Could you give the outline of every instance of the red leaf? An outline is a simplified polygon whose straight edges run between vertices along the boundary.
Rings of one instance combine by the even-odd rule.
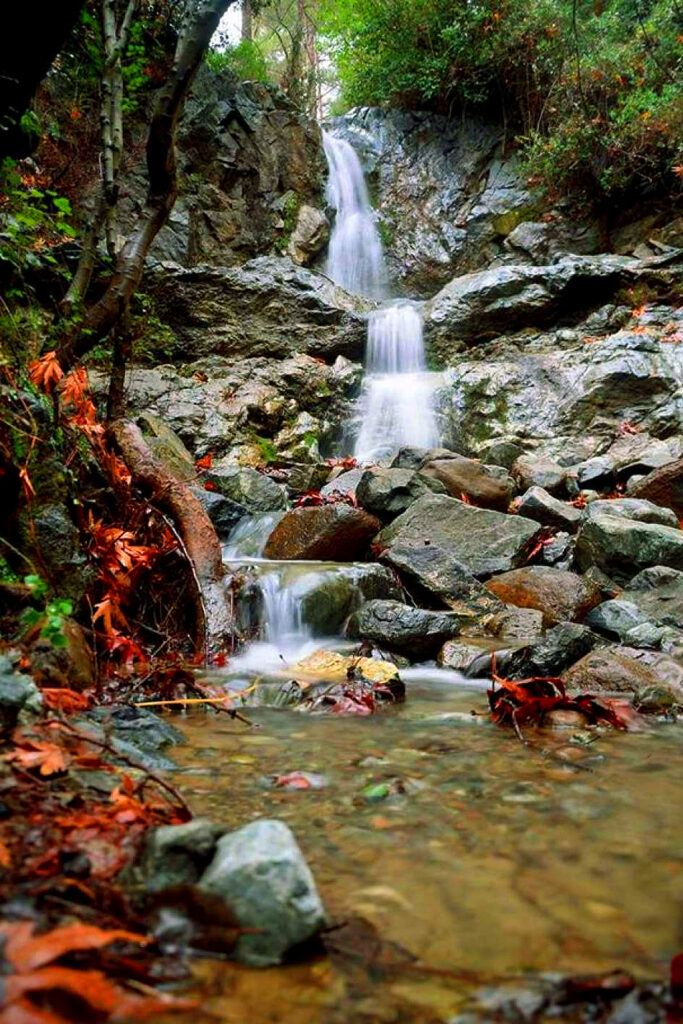
[[[7,923],[0,923],[0,935],[5,936],[4,956],[16,971],[23,974],[45,966],[69,952],[84,950],[99,949],[116,941],[125,941],[143,945],[150,941],[144,936],[123,930],[103,930],[95,926],[77,923],[62,926],[40,935],[34,936],[34,923],[29,921]]]
[[[56,351],[53,350],[39,359],[34,361],[29,364],[29,373],[31,382],[41,390],[48,394],[52,392],[64,375],[56,355]]]
[[[212,469],[213,459],[213,455],[210,453],[198,459],[195,463],[195,468],[199,471]]]

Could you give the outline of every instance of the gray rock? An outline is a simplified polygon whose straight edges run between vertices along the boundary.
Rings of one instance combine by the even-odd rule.
[[[148,892],[157,893],[176,885],[197,883],[213,858],[218,840],[227,830],[204,819],[195,819],[185,824],[159,827],[149,831],[144,851],[135,872],[141,876],[143,886]]]
[[[653,566],[643,570],[634,577],[629,584],[629,591],[647,590],[651,590],[671,584],[683,584],[683,572],[666,566]]]
[[[599,490],[608,488],[614,482],[615,464],[612,458],[606,455],[602,455],[588,459],[574,467],[578,484],[581,489],[586,488]]]
[[[555,496],[563,488],[566,475],[566,469],[553,460],[546,456],[530,454],[525,454],[518,457],[512,467],[511,472],[520,490],[525,491],[531,488],[538,487]]]
[[[31,678],[18,672],[14,671],[10,659],[5,655],[0,655],[0,731],[5,732],[10,730],[18,724],[28,723],[43,711],[43,699],[39,689]]]
[[[683,669],[672,660],[664,655],[638,651],[628,647],[614,647],[592,651],[571,667],[562,677],[568,692],[609,693],[626,693],[633,696],[638,709],[644,712],[656,712],[669,710],[683,702]]]
[[[464,637],[446,641],[437,656],[437,661],[440,666],[458,671],[468,678],[490,678],[492,654],[496,654],[497,660],[509,653],[509,648],[502,639],[498,642],[492,641],[478,641]]]
[[[658,524],[640,522],[599,511],[584,519],[577,537],[576,556],[579,567],[584,570],[596,565],[618,580],[628,579],[644,568],[661,565],[683,570],[683,531]]]
[[[431,493],[445,493],[445,487],[438,481],[409,469],[373,467],[364,471],[357,485],[355,493],[360,505],[377,516],[382,521],[389,521],[402,513],[415,501]]]
[[[272,820],[257,820],[219,839],[214,858],[200,879],[200,887],[224,900],[235,914],[242,927],[257,930],[256,934],[241,935],[234,953],[237,959],[254,966],[267,966],[281,963],[288,952],[316,935],[325,924],[325,912],[312,875],[291,831],[283,822]]]
[[[178,436],[159,416],[149,412],[145,412],[137,417],[137,423],[154,456],[178,479],[184,482],[194,482],[197,477],[197,473],[192,455]]]
[[[445,641],[459,633],[461,620],[456,613],[427,611],[395,601],[376,600],[368,602],[352,615],[347,625],[347,635],[368,641],[383,649],[395,650],[415,660],[434,656]]]
[[[321,210],[305,204],[300,207],[296,224],[291,236],[287,250],[294,262],[300,265],[306,265],[321,250],[328,240],[330,232],[330,225],[325,213]]]
[[[321,494],[326,497],[355,495],[357,487],[365,471],[363,467],[357,467],[337,475],[321,488]]]
[[[429,454],[429,449],[418,447],[410,447],[406,446],[398,450],[391,463],[391,468],[418,470],[425,462]]]
[[[398,572],[407,585],[416,585],[420,589],[454,610],[464,611],[465,607],[471,607],[474,613],[479,615],[500,609],[500,603],[488,594],[485,588],[466,567],[456,560],[450,551],[433,545],[405,546],[397,543],[381,554],[380,560]]]
[[[661,507],[647,500],[632,498],[617,498],[608,500],[593,500],[585,509],[582,517],[584,521],[600,515],[609,515],[622,517],[637,522],[658,524],[671,527],[678,528],[678,521],[674,512],[670,509]]]
[[[88,719],[102,724],[113,731],[116,739],[129,743],[144,751],[156,751],[168,745],[184,743],[185,739],[183,733],[163,718],[146,708],[138,708],[131,705],[111,705],[93,708],[88,713]]]
[[[380,533],[379,542],[382,547],[422,547],[429,544],[446,550],[471,573],[479,578],[510,569],[522,564],[540,529],[537,524],[520,516],[514,516],[475,507],[446,496],[434,495],[421,498]]]
[[[206,477],[221,494],[250,512],[264,512],[280,510],[287,506],[287,498],[284,488],[253,468],[238,466],[226,460],[219,460],[213,464],[210,470],[206,471]]]
[[[522,495],[515,500],[515,506],[521,516],[546,526],[572,533],[577,531],[581,519],[581,511],[577,508],[552,496],[549,492],[539,486],[533,486]]]
[[[245,506],[234,501],[222,494],[199,487],[193,487],[192,491],[203,506],[215,528],[219,538],[223,539],[227,538],[234,526],[243,518],[249,514],[249,509]]]
[[[586,618],[586,624],[595,630],[612,638],[624,640],[629,632],[635,627],[648,624],[648,618],[633,602],[623,598],[619,598],[604,602],[592,610]]]
[[[292,466],[289,470],[287,477],[287,489],[290,496],[294,496],[311,491],[320,490],[326,483],[330,475],[330,467],[325,464],[309,464],[303,463]]]
[[[569,533],[561,531],[555,534],[543,548],[539,555],[540,564],[552,566],[556,566],[559,568],[569,568],[573,559],[573,539]]]
[[[558,676],[592,649],[599,639],[587,625],[572,623],[562,623],[547,631],[544,636],[536,640],[526,648],[513,654],[504,669],[513,678],[523,678],[534,675],[543,676]]]

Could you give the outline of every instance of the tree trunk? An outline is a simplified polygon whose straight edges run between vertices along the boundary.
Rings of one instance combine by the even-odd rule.
[[[58,357],[63,367],[69,367],[107,334],[127,309],[132,296],[139,286],[144,268],[144,260],[155,237],[166,222],[176,200],[178,188],[174,141],[177,123],[193,79],[221,18],[235,0],[206,0],[190,19],[178,42],[174,64],[168,80],[157,95],[147,143],[148,190],[145,207],[137,225],[128,237],[118,257],[115,273],[104,295],[85,315],[81,324],[67,333],[58,347]]]
[[[139,428],[128,420],[118,420],[111,425],[110,433],[132,475],[134,481],[162,511],[170,515],[177,528],[192,566],[195,586],[196,642],[198,650],[204,649],[207,654],[222,649],[233,636],[233,626],[228,604],[220,544],[213,525],[200,502],[185,483],[179,481],[154,457]]]

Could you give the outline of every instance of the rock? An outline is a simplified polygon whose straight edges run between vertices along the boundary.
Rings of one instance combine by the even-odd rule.
[[[43,699],[40,691],[32,679],[14,670],[8,656],[0,653],[0,732],[5,733],[10,731],[18,724],[24,724],[39,716],[43,709]]]
[[[615,464],[613,459],[605,455],[591,458],[573,467],[579,487],[599,490],[608,488],[614,483],[615,473]]]
[[[515,500],[514,505],[519,514],[544,526],[573,533],[578,529],[581,518],[581,511],[577,508],[552,496],[543,488],[539,486],[533,486],[522,495]]]
[[[444,668],[449,668],[460,672],[468,678],[490,677],[493,652],[498,657],[501,651],[505,651],[509,649],[503,640],[497,642],[493,641],[471,639],[463,638],[446,641],[437,656],[437,663]]]
[[[391,662],[376,658],[351,656],[345,656],[337,652],[321,649],[288,666],[287,672],[296,680],[302,690],[308,690],[312,684],[319,682],[344,682],[348,679],[350,670],[358,670],[367,681],[380,686],[388,686],[400,679],[396,665]]]
[[[94,686],[96,681],[95,664],[92,650],[82,626],[73,619],[63,618],[61,625],[61,633],[62,643],[58,646],[38,633],[31,645],[30,657],[32,673],[36,681],[44,687],[69,688],[78,691],[84,691]],[[34,631],[40,629],[45,622],[44,618],[36,626]]]
[[[576,555],[578,566],[584,570],[596,565],[618,580],[628,579],[640,570],[651,566],[662,565],[683,570],[683,531],[662,525],[635,521],[604,512],[591,514],[583,519],[577,538]]]
[[[429,544],[421,547],[405,546],[397,543],[381,554],[380,560],[398,572],[408,585],[417,585],[419,592],[425,592],[453,610],[463,612],[469,607],[475,616],[498,610],[500,604],[489,595],[484,587],[467,568],[457,561],[449,551]]]
[[[432,495],[420,499],[382,531],[378,542],[383,548],[433,546],[446,550],[473,575],[479,578],[514,568],[523,562],[540,531],[539,525],[519,516],[512,516],[475,507],[446,496]]]
[[[446,459],[437,459],[426,463],[421,470],[421,474],[439,481],[453,497],[462,498],[466,496],[473,504],[483,508],[496,509],[503,512],[507,510],[514,493],[514,483],[505,470],[501,467],[486,465],[478,461],[458,456],[453,456]]]
[[[504,247],[511,251],[522,252],[538,263],[547,262],[549,257],[558,254],[572,253],[577,254],[587,254],[599,252],[601,248],[600,234],[596,227],[584,224],[580,225],[564,222],[524,221],[506,236]]]
[[[428,611],[410,606],[397,601],[386,601],[378,600],[368,602],[352,615],[347,625],[347,635],[365,640],[377,645],[381,649],[395,650],[415,660],[433,657],[446,640],[458,634],[460,629],[460,618],[453,613]]]
[[[299,463],[289,468],[287,479],[287,490],[290,496],[295,496],[312,491],[318,491],[325,485],[330,475],[330,467],[325,464],[315,464]]]
[[[323,247],[329,239],[330,231],[329,221],[323,211],[305,204],[300,207],[296,224],[291,236],[287,250],[294,262],[300,265],[307,265],[311,260]]]
[[[512,607],[496,613],[487,621],[486,626],[487,632],[507,641],[518,640],[528,641],[543,634],[543,612],[539,609]]]
[[[243,928],[253,929],[256,933],[241,935],[234,953],[237,959],[253,966],[267,966],[281,963],[288,952],[315,936],[325,924],[325,912],[310,871],[291,831],[283,822],[272,820],[257,820],[219,839],[214,858],[200,879],[200,887],[226,902]]]
[[[666,577],[666,568],[658,566],[640,573],[619,597],[604,602],[592,611],[589,620],[593,628],[623,640],[628,632],[643,625],[679,629],[683,621],[683,575],[679,573],[672,577]]]
[[[562,679],[568,693],[626,693],[635,697],[636,706],[641,705],[641,710],[658,710],[668,702],[669,707],[676,703],[683,703],[683,670],[671,659],[660,655],[649,664],[640,657],[640,653],[627,647],[612,647],[590,652],[563,674]]]
[[[648,591],[661,587],[665,587],[671,584],[683,584],[683,572],[666,566],[654,566],[643,570],[634,577],[629,584],[629,591]]]
[[[342,504],[332,504],[323,506],[296,508],[287,513],[274,529],[267,542],[264,553],[266,558],[287,559],[312,559],[338,561],[353,561],[364,555],[372,539],[381,527],[378,519],[363,510]]]
[[[173,358],[191,360],[212,356],[284,358],[303,353],[329,360],[341,355],[355,360],[362,357],[366,326],[364,314],[369,303],[351,297],[324,277],[282,258],[262,256],[237,267],[198,265],[186,268],[174,263],[150,263],[145,279],[145,288],[153,296],[160,318],[173,330]]]
[[[192,455],[178,436],[159,416],[147,412],[137,416],[137,423],[154,456],[179,480],[183,482],[194,482],[197,478],[197,473]]]
[[[418,447],[411,447],[407,446],[399,449],[392,461],[390,468],[407,469],[418,470],[425,462],[429,454],[429,449]]]
[[[285,489],[266,476],[253,468],[236,466],[227,460],[217,460],[206,473],[206,479],[218,490],[216,491],[250,512],[264,512],[280,510],[286,507],[287,502]]]
[[[573,539],[568,532],[558,532],[544,544],[539,555],[540,564],[554,566],[558,568],[569,568],[573,559]]]
[[[529,676],[558,676],[591,650],[596,644],[598,639],[588,626],[574,623],[561,623],[546,632],[544,636],[534,641],[526,648],[513,654],[504,669],[511,678],[525,678]]]
[[[444,493],[445,489],[437,480],[433,480],[428,474],[417,473],[410,469],[372,467],[364,471],[356,487],[355,494],[359,504],[384,522],[390,521],[402,513],[416,500],[431,493]]]
[[[683,519],[683,459],[679,458],[656,469],[645,476],[632,491],[634,497],[651,500],[659,505],[671,508],[678,519]]]
[[[47,503],[34,508],[27,524],[25,545],[28,550],[35,550],[40,559],[41,571],[51,582],[54,592],[76,604],[81,598],[93,573],[81,544],[79,532],[62,503]]]
[[[612,255],[601,255],[594,257],[566,257],[545,266],[507,265],[463,275],[449,282],[425,307],[425,339],[428,351],[434,358],[443,359],[454,337],[472,342],[492,338],[504,332],[543,323],[575,303],[575,296],[590,285],[594,302],[600,292],[607,299],[621,281],[634,280],[642,265],[632,258]]]
[[[321,488],[321,494],[325,497],[350,496],[355,496],[357,487],[365,471],[363,467],[356,467],[356,468],[340,473]]]
[[[661,507],[649,501],[630,497],[632,498],[618,498],[606,500],[593,500],[585,509],[582,517],[584,521],[600,515],[608,515],[619,516],[637,522],[658,524],[675,528],[678,528],[678,519],[671,509]]]
[[[623,640],[634,628],[648,623],[647,617],[633,602],[626,599],[618,598],[604,602],[592,610],[585,621],[593,629],[612,638]]]
[[[321,428],[320,421],[307,412],[300,412],[296,419],[277,434],[273,442],[280,460],[291,461],[308,462],[313,465],[317,465],[320,460],[319,439]]]
[[[247,507],[234,501],[222,494],[199,487],[192,487],[192,492],[198,499],[211,519],[219,538],[223,539],[227,538],[231,531],[240,520],[249,515]]]
[[[553,495],[559,493],[565,484],[566,470],[553,460],[546,456],[530,454],[518,456],[512,467],[511,473],[520,490],[527,491],[531,488],[540,488]]]
[[[117,740],[133,745],[143,751],[156,751],[166,746],[186,742],[183,733],[167,721],[147,708],[141,708],[125,705],[111,705],[93,708],[86,714],[90,720],[107,726],[113,731]]]
[[[555,625],[562,621],[576,621],[581,619],[601,600],[597,589],[586,584],[582,578],[573,573],[545,566],[529,566],[505,573],[488,581],[485,587],[503,602],[523,608],[533,608],[542,611],[545,625]]]
[[[176,885],[196,883],[212,861],[218,840],[227,830],[215,825],[204,819],[195,819],[185,824],[157,827],[148,833],[145,848],[136,872],[142,876],[144,888],[150,893],[157,893]]]
[[[646,431],[626,433],[611,444],[605,455],[613,463],[615,475],[619,482],[625,482],[635,475],[645,475],[679,458],[683,452],[682,439],[680,435],[663,440],[651,437]]]

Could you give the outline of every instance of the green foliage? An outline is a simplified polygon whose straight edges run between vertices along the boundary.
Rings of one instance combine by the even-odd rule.
[[[323,0],[321,22],[337,63],[345,104],[426,107],[448,113],[457,107],[478,107],[501,119],[523,149],[533,179],[551,193],[578,193],[590,199],[617,203],[631,195],[669,191],[681,188],[680,172],[674,170],[683,160],[683,6],[676,0],[470,0],[466,3],[438,0]]]
[[[240,81],[253,81],[266,82],[271,80],[267,63],[259,46],[251,40],[242,40],[238,45],[230,46],[223,50],[210,49],[206,55],[206,64],[215,72],[227,72]]]
[[[29,628],[42,622],[40,636],[49,641],[56,647],[65,647],[68,641],[64,631],[65,620],[73,613],[73,606],[71,601],[64,599],[47,600],[48,587],[45,581],[38,575],[26,575],[23,582],[29,587],[35,600],[43,605],[42,609],[36,608],[29,609],[23,613],[23,622]]]
[[[255,436],[254,439],[256,445],[265,464],[267,465],[278,461],[279,457],[278,451],[272,441],[267,438],[259,436]]]

